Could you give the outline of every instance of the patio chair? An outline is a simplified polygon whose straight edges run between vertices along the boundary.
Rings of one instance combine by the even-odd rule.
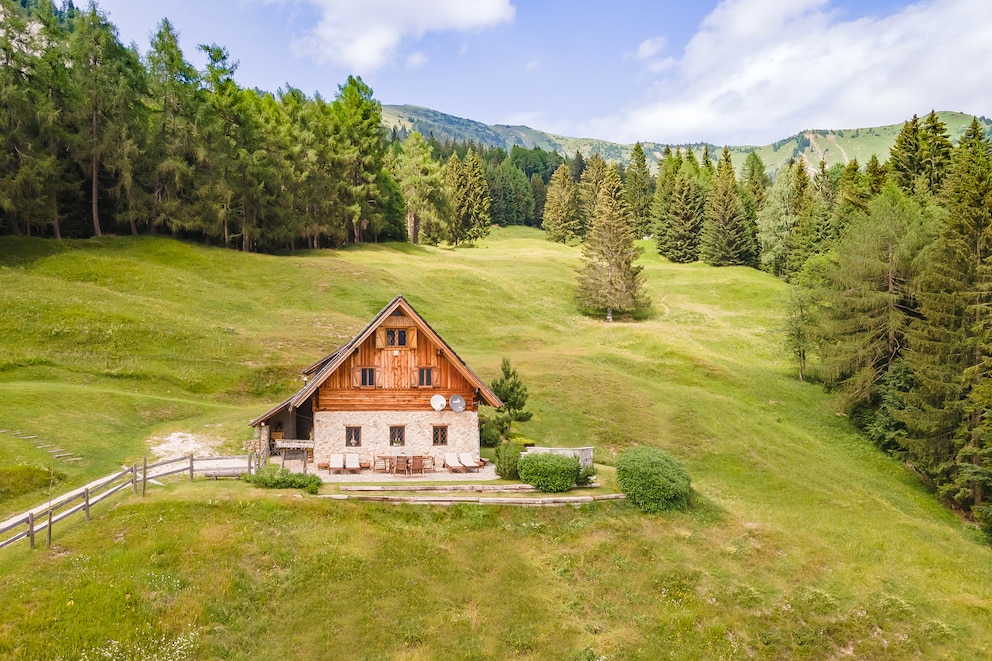
[[[409,458],[403,455],[399,455],[394,458],[393,471],[394,476],[401,471],[406,476],[409,472]]]
[[[456,472],[460,473],[465,472],[469,469],[461,464],[456,454],[452,452],[444,453],[444,461],[446,466],[450,472]]]
[[[469,470],[474,469],[477,473],[484,464],[480,461],[475,460],[470,453],[459,453],[459,462]]]
[[[330,458],[328,472],[330,473],[335,472],[339,474],[343,472],[345,458],[343,454],[332,454]]]
[[[430,470],[435,473],[436,469],[435,456],[428,454],[423,456],[423,465],[425,470]]]
[[[345,468],[349,473],[356,472],[360,472],[361,468],[358,454],[350,453],[345,456]]]
[[[416,455],[411,457],[409,465],[409,471],[411,475],[418,472],[422,475],[424,475],[424,456]]]

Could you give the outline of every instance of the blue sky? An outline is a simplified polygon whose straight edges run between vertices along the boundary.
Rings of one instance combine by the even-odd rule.
[[[202,67],[197,43],[223,44],[240,63],[238,83],[273,91],[287,84],[332,98],[349,73],[360,74],[383,104],[412,103],[483,122],[522,124],[565,135],[618,141],[699,142],[761,145],[810,128],[841,128],[894,123],[933,109],[992,115],[992,17],[987,0],[706,0],[630,0],[622,2],[544,0],[166,0],[158,2],[98,0],[127,42],[135,42],[143,53],[161,18],[168,17],[179,31],[186,58]]]

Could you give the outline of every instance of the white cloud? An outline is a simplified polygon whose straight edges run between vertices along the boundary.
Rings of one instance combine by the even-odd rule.
[[[648,70],[657,75],[650,101],[582,126],[583,132],[625,142],[638,140],[766,143],[807,128],[844,128],[901,121],[914,113],[926,113],[932,108],[987,114],[992,107],[992,38],[992,13],[987,11],[987,0],[926,0],[913,3],[887,16],[848,18],[824,0],[724,0],[706,17],[678,60],[670,58],[649,64]]]
[[[468,31],[490,27],[512,20],[516,10],[509,0],[421,0],[417,2],[396,0],[293,0],[311,5],[319,14],[320,18],[312,31],[294,45],[297,51],[314,57],[319,61],[333,64],[360,74],[367,74],[384,66],[394,58],[401,44],[407,39],[417,39],[430,32],[445,31]]]
[[[645,60],[652,57],[663,50],[667,43],[665,36],[656,36],[643,40],[634,52],[625,54],[625,59]]]
[[[428,61],[428,57],[423,53],[419,51],[414,52],[409,54],[406,59],[406,66],[411,69],[423,67]]]

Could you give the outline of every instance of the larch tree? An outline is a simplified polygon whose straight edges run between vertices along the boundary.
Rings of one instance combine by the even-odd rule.
[[[548,186],[542,227],[548,234],[548,238],[557,242],[566,243],[579,237],[580,217],[578,187],[571,175],[570,169],[567,164],[561,164],[552,176]]]
[[[643,267],[633,264],[642,252],[635,242],[635,238],[629,222],[629,213],[621,180],[616,166],[611,165],[606,170],[599,192],[591,229],[583,246],[582,263],[578,273],[578,299],[585,308],[606,312],[606,321],[613,322],[614,312],[626,312],[638,310],[650,304],[644,289]]]
[[[449,202],[442,168],[432,157],[429,145],[424,140],[422,134],[415,131],[404,140],[401,149],[393,161],[393,172],[403,194],[406,206],[406,222],[408,239],[415,244],[420,243],[421,227],[425,226],[425,233],[432,243],[434,237],[440,237],[440,229],[448,209]]]
[[[384,150],[384,131],[381,124],[382,114],[381,104],[372,95],[372,90],[359,77],[349,76],[345,84],[339,87],[338,95],[332,105],[336,119],[335,133],[337,158],[344,174],[342,196],[352,238],[356,242],[362,242],[366,229],[376,233],[383,222],[381,192],[377,180],[383,164]]]

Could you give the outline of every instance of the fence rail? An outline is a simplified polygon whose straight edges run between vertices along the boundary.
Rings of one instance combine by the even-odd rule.
[[[36,537],[43,532],[46,537],[46,546],[51,546],[52,530],[54,524],[81,512],[85,512],[85,520],[90,521],[92,507],[115,494],[130,487],[133,495],[145,495],[148,480],[181,473],[188,473],[190,481],[194,480],[195,474],[215,470],[219,463],[228,464],[227,471],[250,473],[257,469],[259,458],[253,453],[245,455],[218,457],[196,457],[192,455],[161,461],[151,464],[144,458],[140,466],[136,464],[51,500],[45,504],[0,523],[0,549],[27,538],[32,549],[36,548]],[[3,539],[3,535],[22,526],[27,528]]]

